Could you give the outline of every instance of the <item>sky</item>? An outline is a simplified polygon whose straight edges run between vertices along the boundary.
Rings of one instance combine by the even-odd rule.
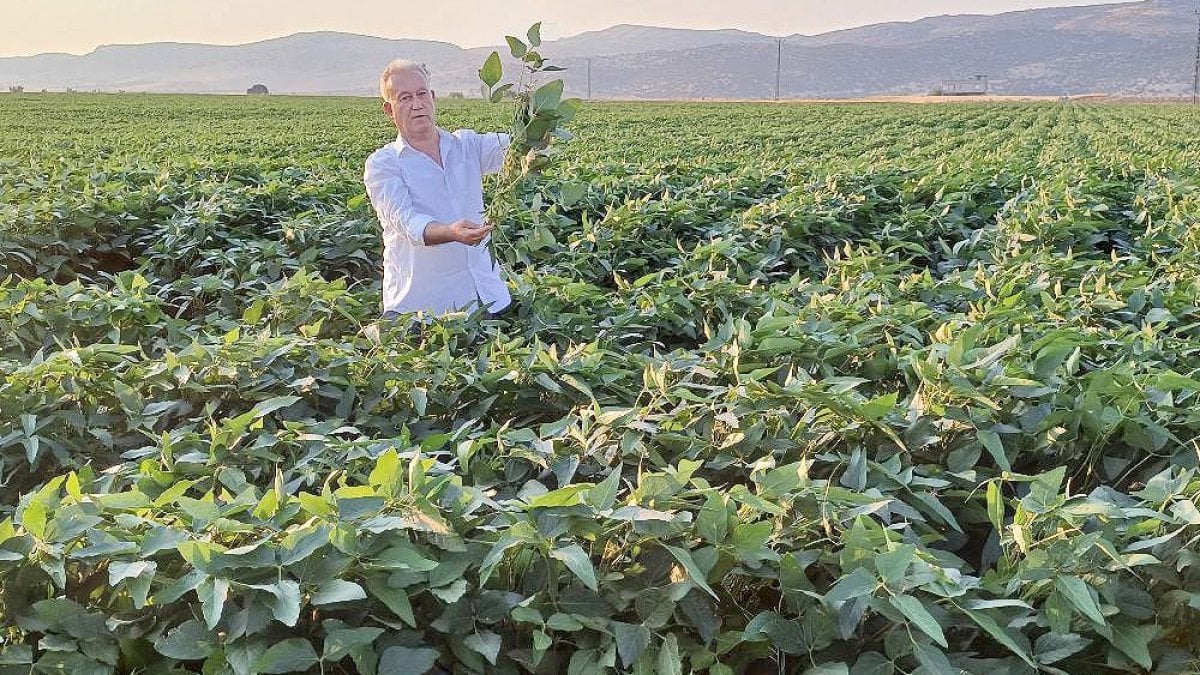
[[[439,40],[467,47],[501,44],[505,34],[522,34],[531,23],[543,21],[543,39],[554,39],[624,23],[699,29],[736,28],[772,35],[810,34],[886,21],[905,21],[943,14],[992,13],[1039,7],[1103,4],[1106,0],[741,0],[732,3],[727,0],[500,0],[241,0],[0,0],[0,57],[52,52],[87,54],[99,45],[156,42],[198,42],[216,44],[240,44],[306,31],[329,30],[384,37]]]

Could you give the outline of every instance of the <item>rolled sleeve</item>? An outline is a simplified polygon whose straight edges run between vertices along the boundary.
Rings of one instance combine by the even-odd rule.
[[[433,216],[419,211],[413,206],[410,193],[399,167],[389,165],[386,161],[374,156],[367,161],[364,173],[364,182],[368,196],[385,232],[393,229],[398,230],[415,243],[421,245],[425,244],[424,233],[427,226],[435,220]]]
[[[486,175],[499,172],[502,168],[507,151],[511,142],[510,134],[495,132],[482,134],[476,134],[476,145],[478,149],[481,173]]]

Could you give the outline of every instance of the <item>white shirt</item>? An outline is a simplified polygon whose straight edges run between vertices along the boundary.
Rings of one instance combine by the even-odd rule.
[[[483,306],[495,313],[510,305],[512,300],[486,245],[470,246],[456,242],[433,245],[424,244],[424,231],[429,222],[452,223],[461,219],[482,224],[484,212],[482,175],[500,171],[509,142],[509,135],[498,133],[479,134],[471,130],[439,131],[442,167],[424,153],[405,143],[401,137],[371,154],[365,164],[364,181],[368,195],[382,226],[384,247],[383,310],[403,313],[421,311],[435,315]]]

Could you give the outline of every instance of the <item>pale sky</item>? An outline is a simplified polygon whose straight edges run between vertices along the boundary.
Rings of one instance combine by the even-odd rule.
[[[99,45],[156,42],[199,42],[215,44],[240,44],[304,31],[331,30],[386,37],[438,40],[469,47],[502,44],[504,34],[522,34],[531,23],[542,20],[544,39],[554,39],[624,23],[699,29],[738,28],[770,35],[812,34],[884,21],[910,20],[942,14],[993,13],[1038,7],[1102,4],[1106,0],[777,0],[627,0],[325,0],[0,0],[0,57],[52,52],[87,53]]]

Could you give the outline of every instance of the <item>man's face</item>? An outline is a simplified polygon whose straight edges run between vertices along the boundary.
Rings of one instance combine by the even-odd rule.
[[[391,80],[392,100],[384,102],[384,110],[393,121],[402,136],[423,136],[436,127],[436,97],[422,73],[412,70],[403,70],[392,75]]]

